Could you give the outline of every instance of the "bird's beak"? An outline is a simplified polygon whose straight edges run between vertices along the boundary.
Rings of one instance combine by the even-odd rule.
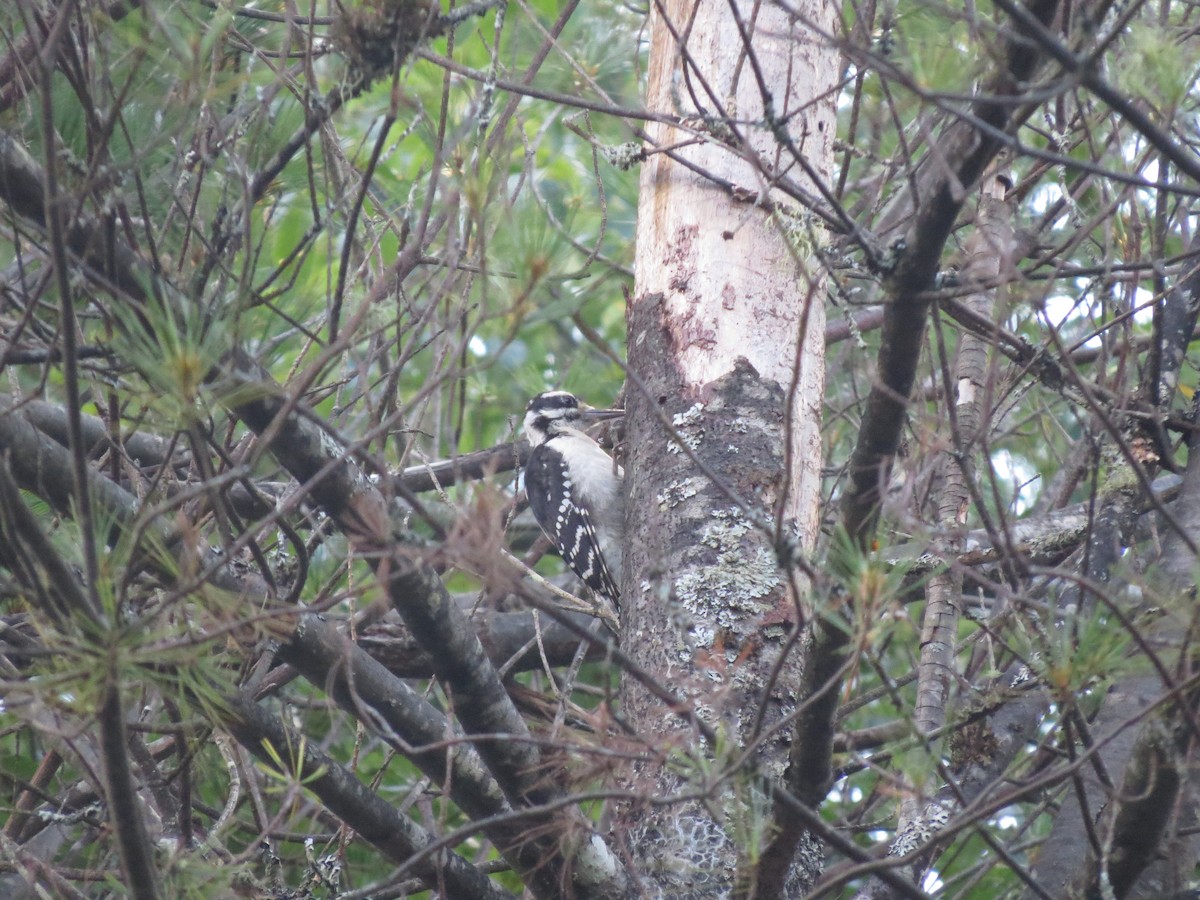
[[[589,422],[606,420],[621,417],[625,415],[625,409],[597,409],[581,403],[580,410],[581,416],[584,420]]]

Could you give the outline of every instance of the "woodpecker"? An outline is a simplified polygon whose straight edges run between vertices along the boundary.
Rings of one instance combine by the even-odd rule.
[[[619,588],[622,566],[624,518],[623,470],[603,448],[582,430],[586,421],[621,415],[621,410],[595,410],[581,403],[574,395],[563,390],[540,393],[529,402],[524,419],[524,433],[533,449],[524,472],[526,491],[533,516],[571,568],[591,590],[611,601],[619,610]]]

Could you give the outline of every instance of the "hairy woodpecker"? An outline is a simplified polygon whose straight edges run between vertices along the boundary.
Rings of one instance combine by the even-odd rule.
[[[535,396],[528,404],[524,420],[524,432],[533,449],[525,469],[525,487],[533,516],[570,567],[594,592],[609,599],[619,609],[619,588],[622,565],[624,514],[623,471],[603,448],[582,430],[586,421],[623,414],[618,410],[595,410],[581,403],[572,393],[551,390]]]

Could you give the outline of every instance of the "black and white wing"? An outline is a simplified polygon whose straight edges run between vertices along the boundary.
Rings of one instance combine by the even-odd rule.
[[[565,458],[555,447],[555,440],[534,447],[525,470],[525,485],[530,507],[536,521],[554,544],[565,561],[589,588],[618,604],[619,592],[603,553],[594,519],[586,504],[580,503]]]

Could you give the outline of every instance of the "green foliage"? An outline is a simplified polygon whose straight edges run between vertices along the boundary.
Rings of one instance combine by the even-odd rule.
[[[302,65],[298,53],[322,45],[328,28],[250,18],[225,5],[175,3],[131,8],[115,21],[89,11],[86,58],[72,76],[56,71],[45,104],[38,92],[1,115],[0,126],[17,132],[36,161],[57,160],[67,216],[127,244],[149,263],[139,276],[148,303],[113,302],[101,273],[73,281],[82,343],[102,347],[110,356],[80,372],[87,413],[112,419],[114,433],[157,432],[185,457],[184,468],[132,486],[138,505],[133,524],[120,524],[95,502],[90,526],[53,518],[44,500],[25,496],[72,572],[84,572],[83,526],[100,549],[96,585],[107,621],[49,622],[31,592],[6,593],[3,612],[26,616],[45,650],[0,714],[6,790],[10,808],[56,738],[29,710],[48,709],[75,728],[89,728],[106,684],[115,679],[148,742],[179,734],[185,743],[170,759],[203,812],[191,811],[202,830],[230,798],[230,767],[210,737],[257,646],[265,647],[291,576],[306,573],[297,598],[339,617],[380,602],[376,577],[339,534],[313,532],[303,523],[304,564],[264,511],[233,510],[229,493],[247,478],[279,478],[278,470],[225,411],[225,380],[214,377],[235,345],[246,348],[310,409],[392,469],[510,440],[528,396],[560,380],[598,404],[612,401],[624,377],[619,367],[585,340],[570,318],[579,314],[614,350],[624,344],[623,286],[631,259],[637,176],[593,159],[591,144],[628,140],[625,125],[607,116],[569,125],[561,105],[509,94],[414,57],[355,97],[295,149],[306,115],[320,117],[334,93],[352,83],[345,59],[321,50]],[[536,79],[541,89],[575,93],[588,78],[620,104],[636,105],[634,15],[611,3],[589,8],[573,20]],[[422,791],[419,771],[375,733],[359,729],[316,688],[295,684],[287,689],[287,720],[402,808]],[[286,838],[273,843],[282,865],[273,872],[257,854],[257,841],[269,822],[239,812],[218,839],[241,858],[226,867],[185,852],[159,860],[170,897],[221,897],[271,882],[298,887],[310,869],[303,848]],[[546,2],[508,11],[499,31],[492,12],[428,44],[468,69],[517,82],[531,64],[556,6]],[[253,603],[207,586],[179,555],[180,547],[230,547],[234,565],[280,578],[275,601]],[[328,824],[302,792],[312,774],[260,782],[278,831],[328,834]],[[387,866],[372,849],[337,835],[315,851],[342,856],[357,885],[386,876]],[[43,371],[9,370],[24,389],[61,403],[67,376],[59,365]],[[0,242],[0,263],[45,273],[38,236]],[[6,49],[25,39],[31,6],[21,3],[0,12]],[[427,229],[420,258],[399,286],[388,281],[421,227]],[[96,845],[72,862],[116,870],[112,846]],[[454,806],[422,799],[446,829],[466,822]],[[478,573],[450,570],[446,582],[453,590],[478,591]],[[340,306],[340,346],[330,351],[329,315]],[[393,117],[376,162],[371,162],[386,114]],[[43,302],[59,304],[55,280],[47,278]],[[607,668],[590,664],[588,680],[611,678]],[[188,478],[212,483],[197,492],[178,486]],[[286,163],[260,184],[253,179],[281,159]],[[80,777],[74,767],[58,776],[65,786]],[[104,474],[129,473],[118,457]],[[337,5],[319,5],[316,15],[338,15]]]
[[[273,655],[299,610],[367,629],[388,601],[373,555],[311,502],[317,479],[299,486],[228,408],[230,350],[244,350],[278,385],[262,386],[388,489],[387,475],[517,438],[516,429],[528,397],[548,387],[568,388],[597,406],[620,395],[624,377],[625,289],[631,287],[639,171],[609,162],[612,147],[643,148],[643,121],[560,101],[637,110],[645,70],[645,11],[611,0],[576,6],[560,33],[553,30],[564,8],[551,0],[504,5],[419,42],[420,53],[390,63],[401,42],[346,47],[341,14],[395,11],[390,4],[61,4],[16,0],[0,7],[0,126],[59,184],[51,199],[67,228],[70,247],[55,248],[45,222],[5,207],[0,241],[0,351],[44,351],[43,359],[4,367],[11,401],[47,400],[61,408],[74,391],[101,434],[80,449],[92,473],[128,495],[120,516],[98,494],[57,513],[30,485],[21,496],[62,565],[6,560],[0,596],[5,628],[20,629],[38,648],[0,673],[0,783],[9,817],[25,802],[49,820],[62,813],[70,839],[55,863],[68,872],[96,869],[95,896],[124,891],[108,812],[85,814],[99,800],[96,712],[111,685],[120,685],[126,721],[145,754],[132,760],[142,782],[187,798],[194,846],[156,849],[168,897],[315,887],[313,855],[344,863],[343,887],[387,882],[393,863],[340,827],[310,791],[318,771],[283,776],[221,744],[216,726],[235,691],[251,690],[299,736],[297,747],[276,748],[275,769],[289,771],[317,745],[403,812],[442,834],[469,823],[371,711],[334,705],[323,685],[290,676]],[[980,214],[969,201],[938,265],[937,320],[905,416],[903,448],[880,472],[884,529],[860,545],[837,526],[846,465],[877,383],[878,332],[829,347],[822,522],[813,594],[801,604],[848,649],[827,689],[843,704],[834,762],[839,780],[820,812],[828,823],[873,850],[888,841],[902,800],[938,789],[949,767],[948,736],[914,734],[915,674],[925,642],[914,557],[937,537],[967,554],[999,545],[1006,559],[964,562],[963,613],[952,632],[953,694],[992,700],[991,683],[1017,659],[1027,664],[1059,705],[1042,726],[1049,746],[1119,678],[1145,671],[1133,633],[1154,618],[1115,613],[1133,602],[1112,585],[1110,602],[1063,607],[1038,579],[1075,563],[1004,545],[1011,523],[1041,502],[1087,503],[1090,516],[1115,488],[1133,489],[1132,469],[1100,468],[1129,411],[1166,428],[1164,416],[1190,406],[1200,376],[1185,365],[1174,406],[1150,412],[1150,309],[1189,270],[1189,175],[1068,73],[1041,71],[1027,86],[1038,112],[1004,134],[1017,156],[1011,163],[1017,224],[1033,235],[984,316],[988,346],[983,429],[956,433],[954,366],[966,328],[950,309],[976,288],[963,261]],[[945,163],[942,129],[1007,58],[1008,16],[989,4],[844,7],[846,81],[838,87],[838,161],[814,204],[828,214],[834,200],[876,251],[900,257],[910,217],[890,218]],[[516,476],[511,471],[392,506],[398,531],[464,606],[505,602],[504,580],[488,567],[512,545]],[[1176,11],[1131,8],[1093,68],[1190,154],[1198,69],[1190,19]],[[706,802],[750,870],[761,859],[773,813],[755,759],[722,724],[716,746],[671,747],[667,768]],[[949,895],[1002,897],[1018,884],[993,847],[1010,844],[1020,863],[1052,820],[1031,801],[982,817],[949,841],[935,874]],[[538,744],[561,748],[546,783],[562,775],[571,789],[610,785],[589,754],[616,734],[609,719],[618,670],[607,661],[588,660],[561,720],[530,718]],[[881,287],[887,276],[840,227],[803,209],[804,187],[773,216],[796,254],[828,263],[830,290],[849,317],[894,300]],[[967,461],[973,492],[950,528],[936,510],[949,459]],[[75,579],[99,601],[99,614],[63,616],[42,608],[56,577]],[[36,53],[48,52],[49,13],[70,13],[59,62],[45,84]],[[559,698],[560,672],[524,671],[508,677],[531,698]],[[1113,572],[1186,626],[1188,613],[1148,579]],[[66,289],[87,354],[63,361]],[[442,687],[412,679],[439,710],[461,701]],[[495,851],[477,834],[452,849],[473,861]],[[135,291],[113,284],[125,256],[135,259]],[[254,586],[246,595],[214,586],[213,571]],[[140,458],[134,439],[161,438],[158,458]],[[665,652],[691,655],[689,623]],[[725,646],[730,669],[760,649]],[[1009,769],[1015,784],[1033,760],[1026,747]],[[753,177],[797,179],[795,161]],[[563,570],[552,555],[533,563],[551,577]]]
[[[1127,93],[1152,101],[1165,121],[1169,121],[1194,85],[1200,59],[1192,45],[1170,31],[1149,23],[1136,22],[1130,28],[1128,40],[1129,53],[1128,64],[1117,73],[1117,84]]]

